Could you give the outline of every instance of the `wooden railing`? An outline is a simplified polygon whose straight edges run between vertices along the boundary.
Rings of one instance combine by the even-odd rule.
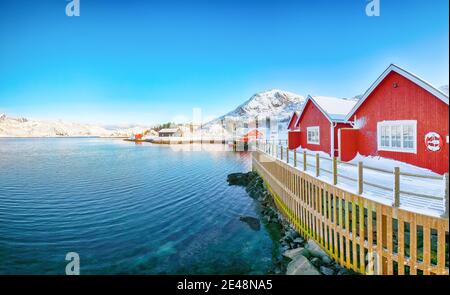
[[[346,191],[312,176],[284,162],[259,151],[254,151],[253,156],[253,169],[263,178],[273,195],[278,208],[304,237],[314,239],[340,265],[363,274],[412,274],[434,274],[449,275],[448,260],[448,239],[449,229],[448,218],[433,217],[411,212],[376,202]]]
[[[316,177],[320,176],[323,172],[330,174],[333,184],[337,185],[340,179],[352,181],[358,194],[363,194],[367,187],[382,190],[392,195],[392,205],[396,207],[400,207],[400,196],[403,195],[419,198],[425,201],[428,200],[441,201],[442,212],[442,217],[449,217],[449,193],[448,189],[449,183],[449,174],[447,173],[442,176],[409,173],[401,171],[400,167],[396,167],[391,171],[385,169],[368,166],[359,161],[357,164],[347,162],[343,162],[334,157],[320,155],[318,152],[314,154],[305,150],[297,151],[297,149],[291,151],[285,146],[283,141],[262,141],[258,143],[258,149],[273,156],[274,157],[305,171],[309,168],[313,169]],[[437,195],[414,192],[410,190],[401,189],[401,176],[404,176],[416,179],[438,181],[442,187],[441,191],[444,195]],[[364,171],[369,171],[379,175],[391,175],[393,187],[389,187],[384,184],[372,181],[366,180]],[[357,177],[353,177],[339,173],[338,164],[348,166],[354,167]],[[327,161],[331,163],[331,169],[326,169],[319,164],[321,160]],[[293,154],[293,159],[289,156]]]

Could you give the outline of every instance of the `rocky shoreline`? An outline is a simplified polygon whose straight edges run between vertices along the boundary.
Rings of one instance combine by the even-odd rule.
[[[276,248],[273,257],[273,268],[269,273],[274,274],[303,275],[350,275],[355,273],[340,266],[330,258],[326,252],[322,250],[318,244],[312,240],[307,240],[299,234],[281,213],[277,209],[272,196],[266,186],[262,178],[256,172],[250,172],[246,173],[235,173],[228,175],[227,182],[231,185],[244,186],[250,197],[257,201],[258,205],[258,218],[247,216],[241,216],[240,220],[246,223],[254,230],[259,230],[261,222],[276,240]]]

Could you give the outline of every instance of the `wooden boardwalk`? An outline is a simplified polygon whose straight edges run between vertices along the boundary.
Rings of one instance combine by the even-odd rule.
[[[360,273],[371,275],[376,274],[399,275],[410,274],[414,275],[419,274],[428,275],[432,274],[449,275],[449,246],[448,242],[449,228],[448,218],[432,217],[385,205],[349,192],[322,181],[260,151],[255,151],[252,156],[253,169],[263,178],[274,196],[278,208],[304,237],[314,239],[339,264]]]

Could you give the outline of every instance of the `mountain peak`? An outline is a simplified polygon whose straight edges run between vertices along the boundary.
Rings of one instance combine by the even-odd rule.
[[[270,117],[275,116],[282,120],[289,118],[292,112],[301,108],[305,100],[303,96],[279,89],[271,89],[262,92],[256,93],[241,105],[221,118],[226,117],[231,117],[235,119],[241,119],[246,120],[257,117]]]

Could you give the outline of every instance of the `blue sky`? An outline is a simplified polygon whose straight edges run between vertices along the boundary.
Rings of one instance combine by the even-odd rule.
[[[437,86],[448,84],[449,59],[448,0],[381,0],[381,17],[367,17],[365,13],[366,0],[252,1],[217,0],[213,1],[189,0],[181,1],[81,0],[81,16],[69,18],[65,14],[66,0],[0,0],[0,111],[15,116],[25,116],[35,118],[57,119],[106,124],[149,124],[188,117],[193,107],[201,107],[205,117],[218,116],[233,109],[256,92],[274,88],[279,88],[300,94],[327,95],[347,97],[363,93],[390,63],[395,63],[417,74]]]

